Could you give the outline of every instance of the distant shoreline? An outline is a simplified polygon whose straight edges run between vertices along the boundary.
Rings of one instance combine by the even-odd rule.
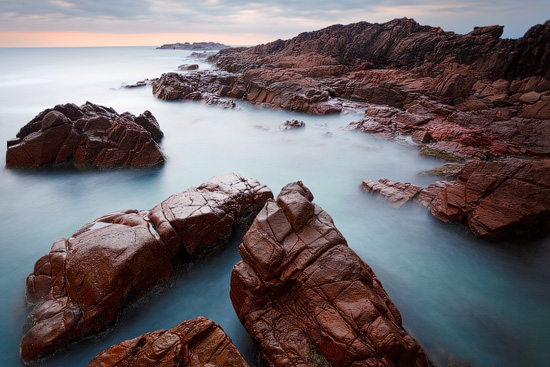
[[[232,47],[221,43],[213,42],[196,42],[192,43],[186,42],[184,43],[180,43],[164,44],[156,49],[166,49],[189,50],[198,51],[209,50],[219,50],[224,49]]]

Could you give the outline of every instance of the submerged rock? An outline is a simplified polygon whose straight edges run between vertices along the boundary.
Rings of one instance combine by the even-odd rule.
[[[220,326],[214,322],[202,316],[181,323],[169,330],[161,330],[150,332],[135,338],[121,342],[105,350],[94,357],[87,367],[115,367],[119,366],[132,367],[159,367],[163,366],[180,367],[188,366],[203,367],[227,366],[248,367],[247,363]]]
[[[53,244],[51,251],[36,262],[33,272],[27,278],[26,301],[34,307],[27,320],[30,327],[21,340],[21,358],[25,363],[34,360],[64,346],[69,342],[102,329],[113,320],[132,295],[137,295],[152,285],[170,276],[173,262],[187,262],[204,257],[226,244],[234,229],[246,230],[257,213],[273,195],[267,187],[252,179],[247,179],[235,174],[227,174],[211,178],[198,187],[173,195],[148,211],[129,210],[111,213],[84,226],[67,239],[60,239]]]
[[[163,135],[158,123],[153,115],[148,110],[137,117],[129,113],[118,114],[115,110],[88,102],[79,107],[73,104],[58,105],[39,114],[19,131],[16,139],[8,141],[6,155],[6,168],[29,168],[47,165],[67,165],[77,167],[98,167],[103,168],[126,167],[143,167],[159,165],[165,161],[158,145]]]
[[[428,362],[422,349],[403,328],[401,316],[370,267],[366,264],[348,247],[345,239],[334,225],[329,215],[313,202],[313,195],[300,181],[285,186],[275,201],[269,200],[256,218],[239,248],[242,259],[232,270],[230,296],[236,313],[246,329],[260,348],[262,357],[267,366],[422,366],[427,366]]]
[[[470,161],[459,171],[457,181],[439,181],[424,189],[411,184],[394,182],[384,179],[377,181],[368,179],[363,181],[362,186],[366,191],[378,194],[397,206],[409,201],[421,202],[437,218],[445,222],[465,222],[475,235],[485,239],[525,238],[545,236],[550,230],[550,160],[532,161],[517,159],[509,159],[501,161],[491,162]]]

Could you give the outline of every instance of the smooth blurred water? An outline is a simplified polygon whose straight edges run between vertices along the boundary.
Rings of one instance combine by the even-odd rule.
[[[388,178],[426,186],[438,178],[417,174],[443,162],[417,155],[417,150],[405,142],[385,141],[343,128],[360,117],[353,114],[323,117],[263,109],[240,103],[241,110],[229,110],[196,102],[165,102],[155,99],[150,88],[122,89],[121,84],[159,76],[162,72],[175,71],[178,65],[196,61],[186,59],[187,51],[134,47],[124,48],[0,49],[0,142],[14,138],[19,129],[44,109],[70,102],[82,105],[86,100],[138,115],[148,108],[156,117],[166,135],[161,145],[169,160],[162,168],[146,170],[86,171],[14,171],[3,169],[0,175],[0,314],[0,366],[19,366],[19,346],[26,310],[24,302],[25,279],[38,258],[48,252],[54,240],[71,235],[78,227],[112,211],[131,208],[148,210],[172,194],[197,185],[212,176],[231,171],[260,180],[276,193],[290,181],[302,180],[314,193],[316,202],[328,212],[351,246],[374,270],[402,314],[405,327],[440,365],[464,362],[474,366],[547,366],[550,359],[550,240],[486,243],[478,240],[460,225],[444,225],[432,217],[424,208],[411,205],[397,210],[358,188],[363,178]],[[117,323],[99,336],[91,337],[38,364],[42,366],[85,366],[95,354],[115,343],[156,329],[173,327],[182,320],[204,315],[220,323],[249,361],[254,364],[254,347],[232,310],[228,294],[230,269],[239,259],[237,249],[239,237],[225,251],[175,276],[169,283],[159,286],[138,302],[125,310]],[[306,121],[306,128],[298,131],[279,131],[278,126],[291,117]],[[203,69],[209,65],[198,62]]]

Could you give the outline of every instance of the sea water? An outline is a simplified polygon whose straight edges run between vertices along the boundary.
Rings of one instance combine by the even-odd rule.
[[[223,173],[234,172],[257,179],[277,193],[285,184],[301,179],[313,192],[316,203],[325,209],[359,256],[372,267],[403,316],[403,325],[439,365],[501,366],[548,366],[550,347],[550,237],[535,241],[482,242],[461,225],[443,224],[429,214],[425,208],[409,204],[397,210],[375,196],[363,192],[359,186],[364,178],[384,178],[426,186],[439,178],[418,173],[441,165],[443,161],[419,156],[416,148],[406,141],[384,141],[359,132],[344,129],[347,124],[361,117],[353,113],[322,117],[261,108],[238,102],[239,109],[230,110],[197,102],[165,102],[153,97],[150,86],[128,90],[120,86],[173,71],[182,63],[198,63],[201,69],[213,67],[207,63],[188,59],[190,51],[158,50],[153,47],[112,48],[0,49],[0,142],[13,138],[21,127],[44,109],[70,102],[80,105],[88,101],[137,115],[148,109],[154,114],[165,134],[161,147],[168,159],[165,166],[142,170],[87,171],[7,170],[0,171],[0,366],[20,366],[19,346],[27,311],[24,300],[25,280],[37,259],[47,253],[55,240],[69,235],[85,224],[109,212],[125,209],[149,209],[169,196]],[[118,321],[100,334],[72,345],[36,365],[63,367],[85,366],[96,354],[111,345],[153,330],[172,327],[180,322],[203,314],[219,323],[251,364],[255,364],[255,347],[235,315],[228,296],[230,271],[239,258],[237,247],[241,239],[236,235],[226,250],[179,273],[124,310]],[[280,131],[279,125],[289,119],[302,119],[307,127],[294,131]]]

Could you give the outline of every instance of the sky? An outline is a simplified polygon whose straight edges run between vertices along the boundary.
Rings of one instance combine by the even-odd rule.
[[[412,18],[421,24],[435,26],[462,34],[469,33],[475,26],[504,25],[504,38],[520,38],[533,25],[543,23],[550,18],[550,0],[486,0],[482,1],[416,0],[296,0],[267,1],[263,0],[81,0],[0,0],[0,47],[47,47],[160,45],[165,43],[211,41],[220,42],[230,45],[254,45],[280,39],[292,38],[302,32],[317,30],[333,24],[347,24],[362,21],[381,23],[397,18]]]

